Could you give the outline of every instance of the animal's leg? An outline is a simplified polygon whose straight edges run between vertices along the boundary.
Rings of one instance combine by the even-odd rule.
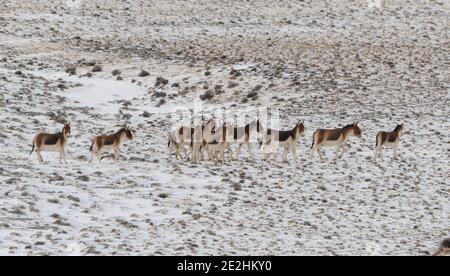
[[[242,145],[240,142],[239,145],[237,153],[237,159],[239,159],[241,151]]]
[[[251,158],[254,162],[254,160],[255,159],[252,151],[252,145],[251,143],[247,143],[248,148],[249,152],[250,160]]]
[[[62,149],[62,151],[65,165],[66,163],[67,165],[66,153],[65,148]]]
[[[220,148],[222,161],[222,165],[224,164],[225,160],[225,145],[221,145]]]
[[[287,145],[285,148],[284,146],[284,150],[282,156],[282,161],[285,162],[287,161],[288,149]]]
[[[344,144],[344,145],[341,146],[341,153],[339,157],[340,158],[342,158],[343,154],[348,150],[348,146]]]
[[[178,152],[178,155],[180,159],[186,159],[186,161],[189,157],[186,151],[186,149],[184,143],[180,143],[178,150],[177,148]]]
[[[396,144],[393,149],[394,155],[394,159],[397,160],[397,154],[398,144]]]
[[[169,146],[168,149],[168,154],[169,160],[171,156],[173,151],[176,150],[176,149],[171,146]]]
[[[298,162],[297,150],[295,146],[293,147],[292,148],[292,153],[294,157],[295,162]]]
[[[175,150],[176,152],[175,151],[176,156],[176,160],[179,160],[181,157],[182,159],[180,147],[182,145],[177,145]]]
[[[231,144],[229,143],[227,143],[227,148],[229,152],[229,157],[230,163],[233,159],[233,151],[231,147]]]
[[[91,155],[89,163],[92,163],[94,160],[94,153],[95,152],[91,151]]]
[[[321,148],[319,146],[317,149],[317,153],[318,153],[321,160],[322,162],[324,159],[324,158],[321,152]]]
[[[317,146],[313,146],[313,148],[311,150],[310,155],[310,159],[313,159],[314,155],[314,154],[317,150]]]
[[[374,160],[379,156],[380,156],[381,151],[381,147],[379,146],[375,149],[374,156]]]
[[[334,160],[337,160],[340,156],[339,157],[339,152],[342,148],[342,146],[341,145],[337,145],[336,148],[336,154]]]
[[[190,154],[190,158],[192,162],[195,162],[195,154],[194,145],[192,145],[191,147],[190,145],[190,150],[191,150]]]
[[[39,162],[42,163],[44,162],[43,158],[41,154],[41,152],[38,148],[38,150],[36,150],[36,152]]]
[[[63,157],[63,153],[62,149],[60,149],[59,154],[59,163],[62,164],[63,162],[62,163]]]
[[[118,161],[120,156],[120,150],[119,149],[115,149],[114,154],[115,160]]]

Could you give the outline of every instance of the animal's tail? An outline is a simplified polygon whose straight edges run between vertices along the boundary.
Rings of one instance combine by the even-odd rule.
[[[376,139],[376,144],[375,149],[378,148],[379,140],[378,142],[379,138],[379,135],[381,134],[377,134]]]
[[[314,132],[313,137],[313,141],[310,149],[314,149],[313,148],[315,144],[315,140],[316,132]]]
[[[34,152],[35,148],[35,142],[33,141],[32,149],[30,153],[30,155]]]

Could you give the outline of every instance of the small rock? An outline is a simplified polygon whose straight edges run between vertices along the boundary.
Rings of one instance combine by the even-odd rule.
[[[150,73],[144,70],[142,70],[138,75],[138,77],[146,77],[150,75]]]
[[[242,187],[241,184],[237,183],[236,183],[232,185],[233,189],[236,191],[242,191]]]
[[[110,73],[114,76],[118,76],[121,75],[121,71],[117,69],[115,69]]]
[[[63,90],[67,89],[68,87],[64,84],[60,83],[62,84],[58,84],[57,87],[58,89]]]
[[[158,106],[161,106],[165,104],[166,102],[166,100],[164,99],[160,99],[159,104],[158,102]]]
[[[85,182],[89,182],[89,180],[90,180],[88,176],[82,175],[78,177],[77,176],[77,180],[79,180]]]
[[[203,101],[212,99],[214,97],[214,93],[213,92],[209,90],[210,91],[206,91],[204,94],[200,95],[200,99]]]
[[[247,98],[256,99],[258,95],[258,93],[254,91],[252,92],[250,92],[247,96]]]
[[[95,72],[99,72],[103,71],[103,68],[99,65],[95,65],[91,71],[95,73]]]
[[[155,87],[163,86],[168,84],[170,82],[166,79],[161,77],[157,77],[155,84]]]
[[[167,94],[164,92],[156,92],[153,94],[156,98],[157,97],[161,98],[166,97]]]
[[[85,64],[83,65],[91,67],[96,65],[96,62],[94,61],[88,61],[83,63]]]
[[[65,71],[67,73],[70,75],[76,75],[76,67],[67,67]]]

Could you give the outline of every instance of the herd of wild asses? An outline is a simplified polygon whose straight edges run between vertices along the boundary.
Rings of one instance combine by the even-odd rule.
[[[208,120],[207,122],[196,127],[191,127],[181,126],[168,134],[168,146],[170,150],[170,154],[174,154],[177,159],[181,158],[181,151],[186,155],[186,147],[190,148],[190,159],[194,161],[201,161],[204,157],[204,152],[206,152],[209,160],[224,163],[225,157],[225,151],[229,151],[229,161],[233,160],[233,152],[231,148],[231,144],[238,144],[237,158],[239,158],[242,146],[246,145],[248,148],[250,159],[254,161],[254,156],[252,150],[252,142],[258,140],[263,153],[263,159],[267,161],[278,146],[284,149],[282,156],[283,162],[287,161],[287,157],[290,151],[296,163],[298,159],[297,150],[298,139],[305,134],[305,126],[303,122],[298,122],[291,130],[276,130],[264,127],[259,120],[254,121],[242,127],[238,127],[230,126],[225,123],[217,127],[214,120]],[[311,148],[310,159],[317,152],[322,160],[324,159],[320,150],[323,147],[336,147],[336,153],[335,159],[341,158],[346,149],[346,142],[351,135],[361,138],[362,132],[357,121],[342,128],[330,129],[317,129],[313,135],[313,140]],[[400,124],[391,132],[382,131],[377,134],[374,159],[381,156],[383,148],[389,147],[394,149],[394,158],[397,158],[397,150],[402,135],[404,131],[404,125]]]
[[[174,153],[177,159],[181,158],[181,152],[186,153],[186,147],[190,148],[190,159],[194,161],[202,160],[206,151],[209,159],[216,163],[219,161],[223,163],[225,158],[225,150],[230,152],[230,160],[234,159],[231,144],[235,143],[239,145],[237,153],[238,158],[243,145],[247,145],[251,159],[254,159],[251,144],[256,135],[260,138],[260,147],[264,146],[270,150],[263,150],[265,161],[269,158],[271,149],[275,146],[282,146],[284,150],[282,159],[285,161],[290,150],[293,156],[297,160],[296,146],[299,139],[305,132],[305,127],[302,122],[298,122],[293,129],[285,131],[275,130],[268,128],[264,129],[259,120],[250,123],[243,127],[232,127],[225,124],[217,128],[214,120],[210,120],[205,123],[193,128],[184,126],[168,133],[168,145],[170,156]],[[332,129],[319,129],[314,132],[311,150],[311,158],[316,151],[323,160],[320,150],[322,146],[331,146],[336,147],[336,159],[341,157],[345,150],[345,141],[352,135],[360,138],[363,133],[356,122],[342,128]],[[61,132],[56,134],[40,133],[33,138],[33,147],[31,153],[35,150],[40,162],[44,162],[40,152],[47,150],[58,150],[60,154],[60,162],[66,162],[65,149],[71,133],[70,124],[65,124]],[[101,153],[113,149],[115,159],[119,160],[120,147],[124,141],[133,139],[132,131],[128,125],[114,134],[97,136],[93,140],[90,148],[91,156],[90,163],[94,160],[95,155],[101,162]],[[404,131],[404,127],[402,123],[390,132],[381,131],[377,134],[374,158],[380,157],[384,147],[390,147],[394,149],[394,158],[397,154],[396,152],[401,137]],[[445,239],[438,249],[432,256],[450,256],[450,239]]]
[[[241,127],[232,126],[225,123],[217,127],[215,120],[211,119],[195,127],[181,126],[168,133],[168,147],[170,157],[174,154],[177,160],[185,158],[197,162],[203,161],[205,152],[210,160],[216,164],[219,162],[223,164],[225,160],[225,152],[229,152],[229,161],[233,160],[233,151],[231,145],[235,144],[239,145],[236,155],[238,159],[243,145],[247,146],[251,160],[255,160],[252,150],[253,142],[258,141],[263,154],[263,160],[269,160],[271,154],[279,147],[285,148],[281,159],[286,162],[289,151],[297,163],[297,145],[300,137],[305,135],[305,123],[299,122],[291,130],[277,130],[263,127],[259,119]],[[321,147],[336,147],[336,153],[335,160],[341,158],[346,149],[346,142],[350,136],[361,137],[362,133],[357,121],[342,128],[330,129],[318,129],[314,132],[310,155],[312,159],[316,151],[323,161],[323,156],[321,152]],[[39,161],[43,163],[42,151],[49,150],[59,151],[60,155],[59,159],[61,163],[66,161],[65,149],[71,133],[70,123],[64,125],[62,131],[56,134],[40,133],[34,137],[32,150],[30,154],[36,151]],[[101,162],[101,153],[107,151],[114,151],[114,157],[118,161],[120,153],[120,148],[124,141],[133,139],[133,133],[128,125],[114,134],[97,136],[93,140],[90,149],[91,157],[89,162],[93,162],[95,156]],[[404,124],[399,124],[390,132],[382,131],[377,134],[374,158],[381,157],[383,148],[394,148],[394,158],[397,158],[397,149],[404,130]],[[191,150],[187,153],[186,148]]]

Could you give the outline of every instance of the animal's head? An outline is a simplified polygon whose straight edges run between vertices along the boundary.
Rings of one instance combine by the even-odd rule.
[[[70,123],[66,123],[63,128],[63,134],[68,137],[71,135],[71,130]]]
[[[297,126],[297,132],[303,136],[305,135],[305,130],[306,130],[305,126],[303,122],[299,122]]]
[[[127,139],[132,140],[133,140],[133,135],[132,131],[129,126],[125,126],[127,127],[124,129],[125,134]]]
[[[403,134],[405,132],[405,128],[403,122],[402,124],[398,124],[396,127],[396,131],[399,131],[400,134]]]
[[[356,122],[352,125],[353,133],[356,137],[361,138],[362,134],[362,132],[358,124],[358,122]]]

